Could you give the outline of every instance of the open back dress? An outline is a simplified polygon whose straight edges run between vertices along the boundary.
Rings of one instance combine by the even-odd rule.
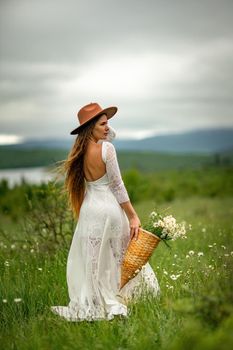
[[[137,296],[142,292],[141,287],[151,290],[153,294],[157,295],[159,288],[158,282],[155,274],[149,262],[143,267],[141,271],[120,290],[121,272],[121,263],[128,244],[130,239],[130,227],[128,219],[120,204],[129,201],[129,197],[120,173],[115,147],[111,142],[102,141],[102,158],[106,166],[106,173],[100,178],[94,181],[86,181],[86,189],[78,220],[72,240],[68,256],[66,272],[69,297],[70,299],[68,306],[50,306],[53,312],[70,321],[78,321],[111,320],[116,315],[128,316],[128,310],[127,305],[128,301]]]

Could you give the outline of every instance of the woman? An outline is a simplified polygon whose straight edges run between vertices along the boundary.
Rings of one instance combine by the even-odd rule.
[[[91,103],[79,109],[78,116],[80,125],[70,133],[78,135],[65,163],[66,177],[65,185],[69,195],[70,204],[78,220],[67,259],[67,282],[70,301],[68,306],[51,306],[52,311],[70,321],[94,320],[113,319],[115,315],[127,316],[127,303],[139,290],[140,286],[148,286],[156,295],[159,290],[157,279],[149,263],[145,265],[138,275],[131,280],[120,290],[120,268],[123,256],[130,239],[137,239],[139,226],[141,226],[140,220],[131,203],[122,179],[117,159],[115,148],[110,141],[115,135],[114,130],[109,127],[108,121],[117,111],[117,107],[110,107],[103,109],[96,103]]]

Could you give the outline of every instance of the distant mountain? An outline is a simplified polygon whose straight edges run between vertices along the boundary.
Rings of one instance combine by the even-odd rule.
[[[233,129],[204,129],[200,130],[197,130],[175,134],[160,135],[148,138],[142,140],[118,141],[119,140],[113,141],[117,149],[130,150],[149,150],[161,152],[188,153],[210,153],[223,152],[233,150]]]
[[[140,140],[114,140],[113,143],[118,150],[139,151],[151,151],[175,153],[203,153],[232,152],[233,148],[233,129],[220,128],[218,129],[206,129],[184,132],[177,134],[170,134],[154,136]],[[30,149],[34,148],[53,149],[62,149],[69,150],[74,141],[74,137],[67,139],[43,139],[37,140],[29,139],[22,143],[16,145],[0,146],[17,149]]]

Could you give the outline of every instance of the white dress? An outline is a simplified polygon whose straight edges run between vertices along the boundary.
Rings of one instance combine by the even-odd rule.
[[[120,266],[130,238],[130,228],[128,218],[119,204],[130,200],[121,176],[114,145],[110,142],[102,141],[102,158],[106,165],[106,173],[100,178],[95,181],[86,181],[86,189],[84,199],[80,211],[79,219],[74,233],[68,256],[67,265],[67,279],[68,291],[70,300],[68,306],[52,306],[50,310],[70,321],[79,321],[110,320],[114,318],[114,315],[119,315],[128,316],[127,302],[137,296],[146,288],[151,290],[153,294],[157,295],[159,291],[159,287],[157,279],[154,272],[148,262],[139,273],[120,290],[121,271]]]

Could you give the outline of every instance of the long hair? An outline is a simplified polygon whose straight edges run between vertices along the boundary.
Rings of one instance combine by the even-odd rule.
[[[85,192],[85,183],[83,167],[84,155],[86,151],[89,139],[91,139],[92,131],[94,128],[96,123],[101,116],[100,114],[98,117],[94,118],[86,124],[80,130],[70,151],[69,151],[67,159],[60,161],[58,166],[56,170],[59,173],[65,174],[65,179],[64,184],[63,191],[67,192],[68,196],[68,203],[70,208],[73,212],[74,218],[78,218],[80,213],[81,206],[84,198]]]

